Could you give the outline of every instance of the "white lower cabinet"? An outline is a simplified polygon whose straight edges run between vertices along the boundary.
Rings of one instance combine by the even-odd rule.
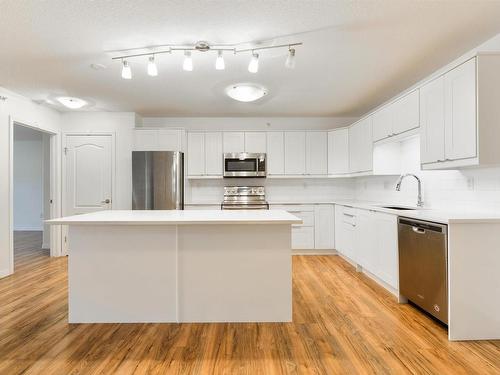
[[[335,242],[337,251],[394,289],[398,289],[398,247],[397,216],[364,209],[358,209],[347,206],[335,205]]]
[[[288,205],[271,205],[270,209],[283,209],[303,220],[303,224],[292,224],[292,249],[297,250],[333,250],[335,246],[334,240],[335,236],[334,229],[335,223],[334,208],[334,204],[312,204],[308,205],[294,204]]]

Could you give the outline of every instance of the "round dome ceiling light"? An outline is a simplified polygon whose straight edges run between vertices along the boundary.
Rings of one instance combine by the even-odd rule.
[[[254,84],[236,84],[230,86],[226,88],[226,94],[231,98],[237,101],[244,102],[252,102],[258,100],[267,95],[267,91],[264,87]]]
[[[62,97],[57,97],[56,100],[61,104],[66,107],[70,109],[79,109],[89,104],[88,103],[88,102],[82,99],[74,97],[70,97],[64,96]]]

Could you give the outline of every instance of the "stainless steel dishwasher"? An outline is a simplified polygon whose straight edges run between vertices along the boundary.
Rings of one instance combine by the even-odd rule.
[[[447,261],[448,257],[447,250],[447,225],[401,217],[398,220],[399,256],[399,284],[400,294],[444,323],[448,325],[448,302]]]

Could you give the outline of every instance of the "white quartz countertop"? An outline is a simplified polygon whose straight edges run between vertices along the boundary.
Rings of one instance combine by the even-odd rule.
[[[330,203],[358,208],[365,209],[392,214],[399,216],[404,217],[447,224],[469,223],[473,224],[486,223],[500,223],[500,212],[493,212],[477,211],[473,209],[468,210],[464,209],[456,210],[445,210],[422,208],[397,204],[349,200],[341,200]],[[385,208],[381,206],[392,206],[390,205],[415,208],[411,210],[402,210]]]
[[[56,225],[169,225],[210,224],[301,224],[303,220],[283,210],[183,210],[153,210],[149,211],[135,210],[108,210],[59,218],[45,221],[47,224]]]
[[[468,223],[472,224],[487,223],[500,223],[500,212],[479,210],[474,208],[466,209],[447,210],[428,208],[420,208],[397,203],[378,202],[344,199],[339,199],[335,200],[301,201],[282,201],[270,200],[271,209],[275,206],[300,205],[331,204],[350,206],[356,208],[364,209],[392,214],[399,216],[440,223],[445,224],[453,224]],[[414,208],[413,210],[408,210],[388,209],[381,206],[400,206]],[[187,206],[206,205],[210,205],[215,203],[199,203],[188,203]]]

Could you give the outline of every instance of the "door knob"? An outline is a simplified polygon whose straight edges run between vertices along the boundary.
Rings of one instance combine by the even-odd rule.
[[[108,204],[112,201],[110,199],[106,199],[100,202],[103,204]]]

